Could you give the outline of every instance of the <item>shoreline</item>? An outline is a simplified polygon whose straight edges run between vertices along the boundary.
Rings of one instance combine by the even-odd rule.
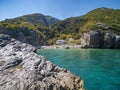
[[[48,46],[42,46],[36,49],[44,49],[42,50],[47,49],[107,49],[120,50],[120,49],[114,48],[93,48],[87,47],[89,48],[85,47],[84,48],[80,45],[52,45]]]
[[[81,48],[81,45],[53,45],[49,46],[42,46],[38,49],[68,49]]]

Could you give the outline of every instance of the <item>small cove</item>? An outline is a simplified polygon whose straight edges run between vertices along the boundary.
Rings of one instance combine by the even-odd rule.
[[[55,64],[63,68],[67,68],[69,70],[74,74],[81,77],[84,81],[85,85],[85,90],[120,90],[120,50],[110,49],[47,49],[45,50],[38,50],[37,53],[44,56],[49,60]]]

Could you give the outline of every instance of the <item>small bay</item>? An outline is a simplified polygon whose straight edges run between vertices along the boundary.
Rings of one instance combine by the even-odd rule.
[[[69,70],[74,74],[81,77],[84,81],[85,85],[85,90],[120,90],[120,50],[112,49],[48,49],[46,50],[38,50],[37,53],[44,56],[49,60],[55,64],[63,68],[67,68]]]

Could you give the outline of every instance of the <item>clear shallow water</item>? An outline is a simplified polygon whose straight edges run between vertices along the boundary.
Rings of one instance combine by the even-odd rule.
[[[52,50],[38,50],[38,54],[45,56],[48,59],[55,64],[61,67],[66,68],[72,72],[74,74],[81,77],[84,81],[85,85],[85,90],[120,90],[120,50],[106,49],[62,49],[56,49]]]

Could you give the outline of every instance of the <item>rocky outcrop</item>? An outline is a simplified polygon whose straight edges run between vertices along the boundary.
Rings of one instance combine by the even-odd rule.
[[[102,48],[103,47],[103,43],[104,35],[101,31],[93,32],[95,31],[91,31],[87,33],[84,33],[83,37],[81,39],[81,47],[85,47],[88,48],[86,47],[97,48]]]
[[[59,67],[46,60],[43,56],[37,55],[35,52],[35,48],[32,46],[28,44],[23,43],[11,38],[10,36],[1,34],[3,35],[0,35],[0,90],[84,90],[83,85],[83,80],[80,78],[75,76],[69,71],[65,69]]]
[[[105,40],[104,44],[105,48],[113,48],[120,49],[120,36],[117,35],[113,33],[110,32],[108,33],[105,34],[104,42]]]
[[[21,27],[23,28],[19,28],[15,30],[7,28],[0,28],[0,33],[3,33],[9,35],[14,38],[22,42],[30,44],[36,46],[44,44],[42,43],[46,41],[42,41],[44,40],[42,38],[41,40],[38,34],[35,30],[30,30],[26,27]]]
[[[108,32],[110,33],[107,33],[105,34],[104,43],[105,48],[114,48],[115,46],[116,38],[115,34]]]
[[[120,36],[116,35],[115,47],[115,48],[119,48],[120,50]]]
[[[86,48],[115,48],[120,49],[120,36],[117,35],[111,32],[108,32],[104,34],[102,31],[95,31],[97,32],[93,31],[91,31],[87,33],[84,33],[83,37],[81,39],[81,47]]]

